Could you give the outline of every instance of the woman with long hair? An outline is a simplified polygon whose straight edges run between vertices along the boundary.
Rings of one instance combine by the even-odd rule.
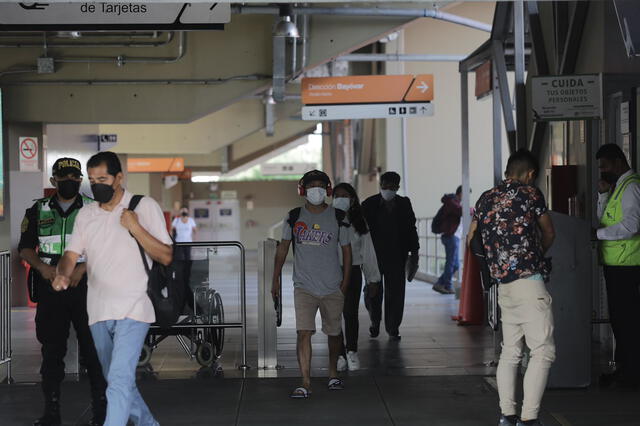
[[[352,262],[351,281],[345,296],[343,314],[345,326],[344,334],[347,342],[343,342],[343,353],[338,360],[338,370],[343,371],[348,368],[351,372],[360,368],[358,353],[359,307],[362,288],[362,277],[363,271],[367,284],[379,283],[381,279],[374,247],[367,223],[364,217],[358,196],[354,188],[349,183],[341,183],[334,188],[333,195],[333,207],[345,211],[350,224],[352,255]]]

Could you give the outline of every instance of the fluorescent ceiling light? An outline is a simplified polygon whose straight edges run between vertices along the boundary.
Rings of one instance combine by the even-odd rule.
[[[208,183],[217,182],[221,179],[220,173],[212,172],[192,172],[191,182],[196,183]]]

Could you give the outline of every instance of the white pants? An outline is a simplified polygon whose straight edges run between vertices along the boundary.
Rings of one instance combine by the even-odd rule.
[[[525,342],[530,351],[530,358],[524,379],[524,397],[521,416],[523,420],[537,419],[541,400],[546,386],[549,369],[555,358],[555,346],[553,338],[553,316],[551,308],[551,297],[547,291],[543,281],[522,279],[506,284],[500,284],[498,291],[498,302],[501,309],[503,338],[501,354],[497,371],[497,382],[502,414],[508,416],[516,414],[516,385],[519,365],[522,358],[523,343]]]

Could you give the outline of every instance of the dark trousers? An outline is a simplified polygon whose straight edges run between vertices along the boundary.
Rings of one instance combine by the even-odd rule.
[[[194,314],[196,312],[194,301],[194,294],[190,284],[191,280],[191,273],[193,265],[193,261],[191,259],[191,253],[192,247],[187,247],[181,246],[175,248],[173,260],[173,263],[181,274],[184,283],[184,287],[183,291],[184,295],[183,312],[188,306]],[[200,314],[202,313],[199,306],[197,313]]]
[[[344,352],[349,351],[357,352],[358,348],[359,320],[359,309],[362,286],[362,273],[360,265],[353,265],[351,271],[350,282],[345,295],[343,313],[345,328],[344,334],[346,339],[346,347]]]
[[[455,274],[459,269],[459,252],[460,238],[454,235],[445,236],[444,234],[441,238],[442,243],[445,247],[446,261],[442,275],[439,278],[437,283],[448,288],[452,288],[452,281]]]
[[[392,336],[398,335],[403,316],[405,297],[406,278],[405,261],[401,260],[397,260],[387,261],[383,259],[380,265],[380,270],[382,274],[382,281],[378,293],[373,296],[369,295],[369,291],[365,291],[365,305],[369,313],[372,324],[380,324],[382,317],[382,303],[384,298],[384,308],[385,328],[388,334]]]
[[[623,375],[632,380],[640,381],[640,340],[638,312],[640,308],[640,266],[604,266],[604,274],[606,283],[611,324],[616,341],[615,361],[618,369]]]
[[[42,376],[42,388],[46,395],[53,393],[59,393],[61,383],[65,375],[64,357],[66,356],[70,325],[73,324],[79,344],[80,355],[87,369],[91,387],[92,398],[98,398],[104,395],[107,385],[105,381],[89,327],[86,301],[87,297],[87,285],[85,279],[77,287],[59,292],[54,292],[49,283],[42,282],[38,283],[38,303],[35,321],[37,339],[42,345],[42,362],[40,372]]]

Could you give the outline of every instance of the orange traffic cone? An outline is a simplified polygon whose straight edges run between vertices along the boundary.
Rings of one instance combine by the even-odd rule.
[[[480,266],[476,258],[469,249],[465,249],[463,276],[461,287],[459,310],[458,316],[451,317],[454,321],[458,321],[459,325],[482,325],[484,322],[484,313],[483,290],[481,281]]]

